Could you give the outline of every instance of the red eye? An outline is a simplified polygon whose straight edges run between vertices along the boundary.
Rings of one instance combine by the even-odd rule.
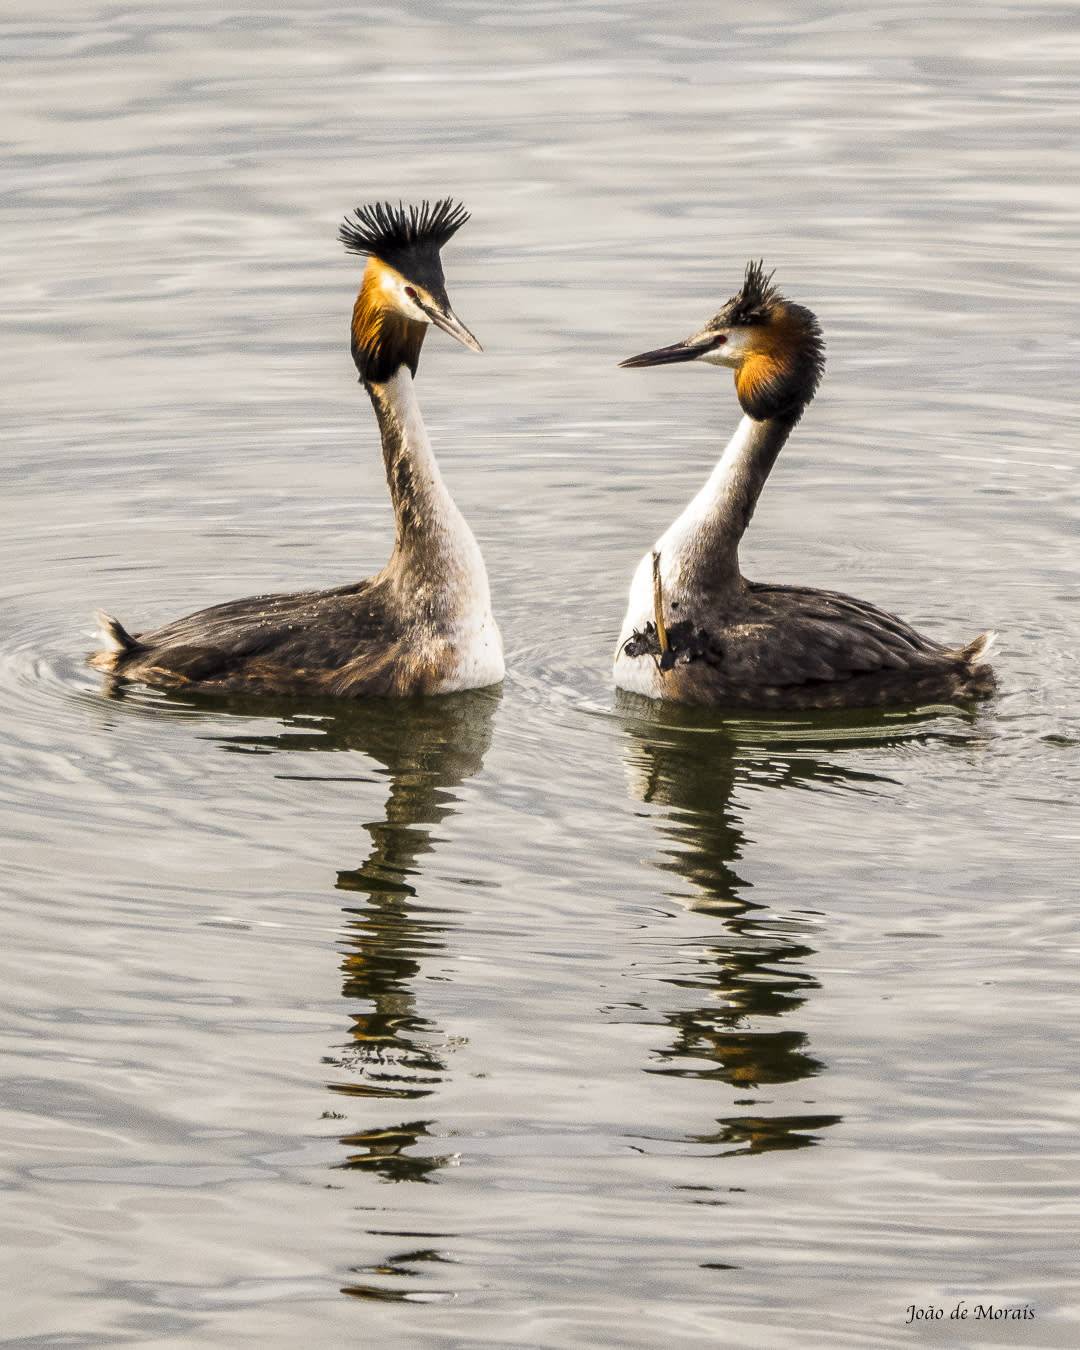
[[[715,340],[715,346],[717,346],[725,344],[727,340],[726,336],[720,334]]]
[[[407,285],[405,288],[405,293],[410,299],[417,300],[417,291],[412,287]]]

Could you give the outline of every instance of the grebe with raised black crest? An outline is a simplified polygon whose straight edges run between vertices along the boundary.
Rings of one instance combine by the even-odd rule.
[[[437,694],[493,685],[504,677],[502,643],[492,615],[487,574],[478,545],[442,478],[418,408],[413,382],[424,337],[432,323],[475,352],[482,348],[453,312],[447,296],[439,251],[469,217],[465,209],[448,198],[412,207],[377,204],[358,208],[341,226],[340,237],[348,251],[368,258],[351,325],[352,355],[376,414],[397,531],[387,566],[370,579],[324,591],[263,595],[219,604],[153,630],[132,634],[110,615],[97,615],[107,647],[89,657],[90,664],[118,680],[206,692],[338,696]]]
[[[627,369],[693,361],[732,368],[743,418],[704,487],[643,558],[634,577],[613,667],[616,687],[653,698],[693,704],[783,709],[852,707],[985,698],[996,688],[993,673],[983,661],[995,634],[985,633],[961,648],[949,648],[923,636],[895,616],[844,594],[796,586],[761,584],[742,577],[737,550],[776,457],[816,391],[824,366],[824,344],[819,324],[811,311],[782,297],[759,262],[748,264],[741,289],[702,329],[686,340],[624,360]]]

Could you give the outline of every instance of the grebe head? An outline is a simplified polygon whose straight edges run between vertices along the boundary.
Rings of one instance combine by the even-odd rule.
[[[626,359],[620,366],[630,368],[695,361],[734,368],[737,397],[745,412],[757,421],[780,416],[797,418],[814,395],[824,367],[824,341],[816,318],[809,310],[785,299],[772,284],[772,274],[765,275],[761,262],[749,262],[741,290],[697,333],[678,343]]]
[[[481,345],[454,314],[447,295],[439,250],[470,217],[462,206],[445,197],[432,205],[425,201],[420,207],[381,203],[357,208],[343,223],[338,233],[347,251],[368,257],[361,290],[354,308],[352,327],[352,353],[362,379],[371,384],[385,381],[403,364],[415,375],[421,347],[428,325],[435,325],[473,351],[482,351]]]

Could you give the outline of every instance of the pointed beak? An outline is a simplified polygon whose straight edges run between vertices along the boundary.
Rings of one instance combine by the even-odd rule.
[[[718,345],[715,337],[704,338],[696,336],[669,346],[643,353],[626,359],[619,363],[620,368],[636,368],[693,361]]]
[[[453,312],[449,305],[438,305],[417,299],[416,302],[429,319],[431,323],[473,351],[482,352],[483,350],[480,344]]]

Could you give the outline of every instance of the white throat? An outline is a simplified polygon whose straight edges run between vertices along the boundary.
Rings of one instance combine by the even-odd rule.
[[[395,511],[397,529],[394,551],[386,571],[397,589],[399,610],[412,615],[415,623],[447,638],[456,648],[459,670],[445,681],[441,692],[499,682],[504,674],[501,640],[491,612],[490,589],[485,565],[476,539],[449,492],[438,465],[417,402],[413,380],[404,365],[372,394],[380,420],[388,482]]]
[[[790,423],[756,421],[745,414],[705,484],[641,561],[634,575],[617,651],[635,632],[642,633],[648,623],[655,623],[656,604],[652,552],[659,553],[660,586],[666,626],[684,620],[704,626],[720,597],[743,586],[738,563],[738,547],[776,454],[790,432]],[[629,663],[620,656],[616,663],[617,676],[625,665],[648,665],[640,659]]]
[[[734,535],[734,523],[729,519],[731,506],[741,499],[748,486],[748,474],[760,437],[762,424],[744,415],[705,484],[672,524],[657,541],[654,548],[661,556],[661,573],[666,590],[681,594],[704,556],[730,550],[733,573],[737,574],[737,547],[743,530]]]

